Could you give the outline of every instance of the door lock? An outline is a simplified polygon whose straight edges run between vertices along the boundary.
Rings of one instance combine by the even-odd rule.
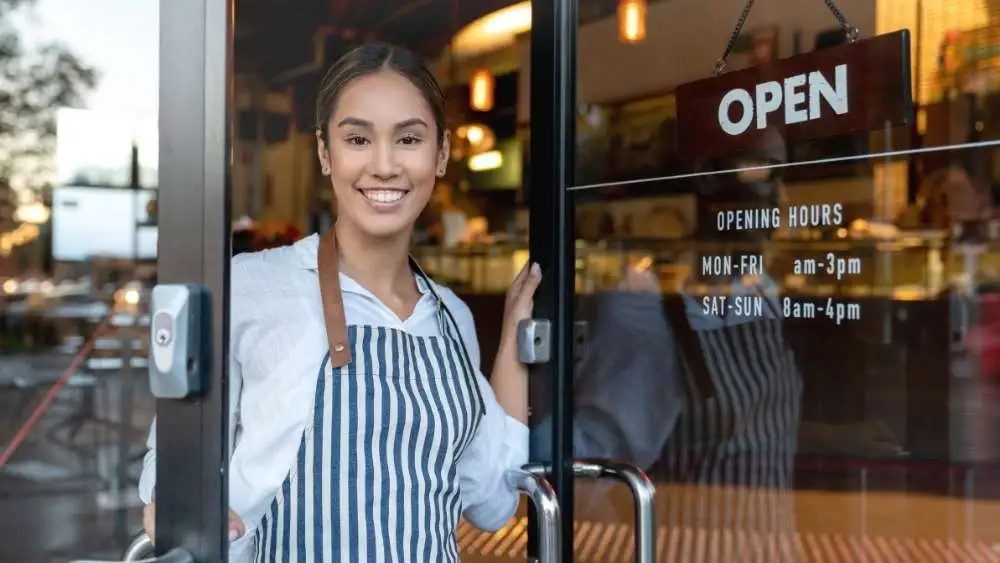
[[[525,364],[541,364],[549,362],[551,357],[551,322],[547,319],[525,319],[518,322],[517,339],[517,346],[518,360]]]
[[[206,340],[211,337],[210,308],[209,292],[200,286],[183,284],[165,284],[155,286],[152,292],[149,339],[150,343],[148,370],[151,391],[155,397],[163,399],[182,399],[198,395],[203,391],[203,382],[210,359],[210,346]]]
[[[547,319],[526,319],[519,322],[517,334],[517,349],[519,362],[526,364],[540,364],[549,362],[551,358],[551,322]],[[588,340],[588,323],[584,321],[577,321],[573,325],[574,358],[576,362],[581,360]]]

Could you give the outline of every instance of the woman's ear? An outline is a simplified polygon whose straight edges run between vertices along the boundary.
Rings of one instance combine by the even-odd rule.
[[[326,176],[330,175],[331,168],[330,163],[329,154],[323,134],[321,130],[317,129],[316,131],[317,147],[317,154],[321,167],[322,174]]]
[[[443,132],[441,144],[439,148],[438,155],[436,175],[439,177],[443,177],[446,173],[448,164],[450,157],[450,143],[451,133],[448,129]]]

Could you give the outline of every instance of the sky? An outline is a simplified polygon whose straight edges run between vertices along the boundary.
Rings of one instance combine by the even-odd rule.
[[[20,14],[15,23],[28,46],[55,41],[65,44],[84,62],[98,70],[98,84],[79,108],[99,113],[87,115],[76,112],[59,112],[55,170],[57,185],[61,184],[79,168],[126,168],[133,138],[140,143],[140,158],[144,167],[156,168],[158,146],[155,126],[158,106],[159,40],[159,0],[36,0],[36,5]]]
[[[53,41],[61,42],[100,74],[97,87],[88,95],[80,108],[97,112],[63,111],[59,113],[56,153],[56,184],[60,185],[77,169],[106,168],[126,171],[133,139],[140,142],[140,156],[144,167],[155,167],[157,147],[155,123],[158,106],[159,40],[159,0],[37,0],[35,7],[20,15],[16,24],[28,46]],[[80,254],[98,252],[131,255],[133,201],[124,193],[97,192],[96,197],[79,204],[75,214],[59,213],[60,221],[54,221],[54,245],[63,258],[74,259]],[[108,216],[123,219],[114,225],[107,223]],[[155,249],[155,234],[144,246]]]
[[[97,69],[100,74],[100,83],[84,104],[86,109],[131,113],[138,116],[155,115],[157,110],[159,45],[158,26],[159,0],[37,0],[36,6],[19,23],[23,38],[30,43],[55,40],[66,44],[84,61]]]

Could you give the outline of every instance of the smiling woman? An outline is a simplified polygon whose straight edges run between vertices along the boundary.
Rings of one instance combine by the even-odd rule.
[[[414,224],[444,172],[450,150],[439,86],[418,56],[386,44],[360,46],[335,63],[322,80],[317,111],[317,155],[337,199],[338,221],[325,235],[307,237],[292,245],[238,256],[232,263],[230,362],[233,444],[230,466],[230,562],[279,561],[458,562],[456,531],[461,515],[484,530],[497,530],[515,513],[518,497],[504,475],[527,461],[527,371],[516,359],[516,325],[531,314],[532,298],[541,276],[537,267],[523,269],[508,293],[498,354],[490,382],[479,371],[480,356],[471,311],[453,292],[431,281],[408,255]],[[156,452],[149,451],[140,488],[143,500],[152,503]],[[147,532],[155,525],[151,503],[147,506]]]
[[[330,176],[338,204],[338,212],[343,230],[353,232],[356,228],[375,238],[392,237],[411,227],[429,200],[437,178],[444,175],[449,153],[450,137],[444,125],[443,95],[433,76],[416,55],[384,44],[377,44],[351,52],[332,67],[322,81],[317,104],[317,150],[324,174]],[[340,236],[351,236],[347,231]]]

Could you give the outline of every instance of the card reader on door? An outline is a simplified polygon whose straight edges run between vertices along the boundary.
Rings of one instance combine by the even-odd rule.
[[[207,371],[211,360],[209,339],[211,338],[210,301],[208,292],[202,286],[183,284],[163,284],[153,287],[151,303],[149,356],[148,369],[151,391],[155,397],[163,399],[183,399],[199,395],[203,389],[203,376]]]

